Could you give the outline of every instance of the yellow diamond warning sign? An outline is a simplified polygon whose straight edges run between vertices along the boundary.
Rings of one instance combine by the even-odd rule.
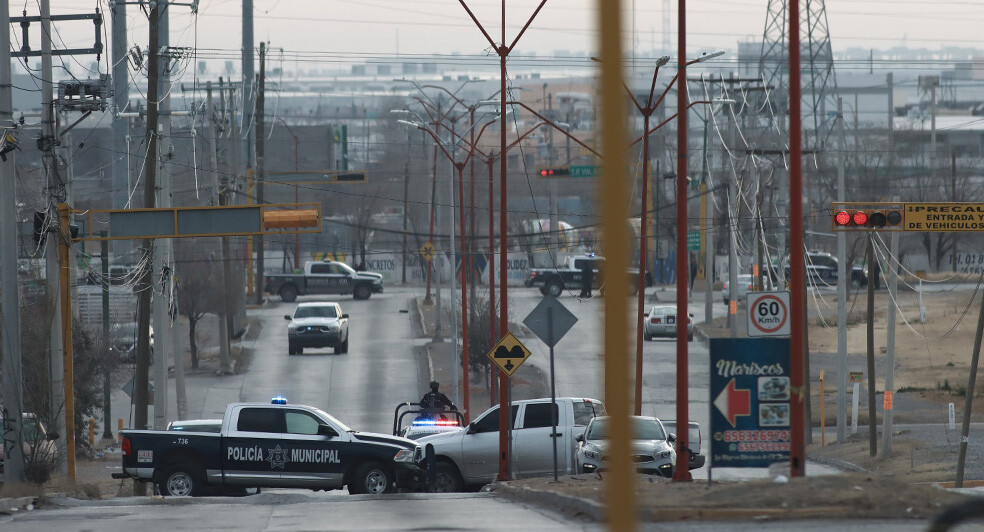
[[[433,244],[428,241],[420,248],[419,252],[421,256],[425,261],[430,262],[435,254],[436,250]]]
[[[507,376],[511,377],[518,368],[530,356],[531,352],[511,333],[507,333],[503,338],[487,355]]]

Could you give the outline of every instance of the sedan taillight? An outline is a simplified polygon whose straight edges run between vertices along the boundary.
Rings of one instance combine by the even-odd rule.
[[[661,319],[659,318],[652,318],[651,321],[652,324],[659,324],[661,323]]]

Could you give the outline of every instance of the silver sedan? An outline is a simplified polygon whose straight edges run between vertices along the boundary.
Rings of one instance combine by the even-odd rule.
[[[674,439],[667,433],[658,419],[646,416],[631,416],[632,436],[631,444],[632,460],[638,473],[672,477],[676,456],[672,443]],[[607,461],[609,428],[608,416],[593,418],[586,428],[584,434],[577,436],[578,445],[576,455],[577,473],[592,473],[605,470]]]
[[[659,305],[651,308],[649,312],[645,315],[644,324],[644,338],[648,341],[658,336],[667,337],[675,337],[677,333],[677,326],[679,321],[677,318],[677,309],[675,305]],[[694,331],[693,314],[688,314],[687,321],[687,336],[689,341],[693,340]]]

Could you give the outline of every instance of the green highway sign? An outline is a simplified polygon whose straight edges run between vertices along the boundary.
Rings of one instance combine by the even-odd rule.
[[[687,245],[688,251],[699,251],[701,244],[701,236],[699,230],[692,230],[688,232],[687,238],[688,246]]]
[[[596,171],[597,167],[593,165],[582,165],[578,166],[570,166],[570,177],[594,177],[597,175]]]

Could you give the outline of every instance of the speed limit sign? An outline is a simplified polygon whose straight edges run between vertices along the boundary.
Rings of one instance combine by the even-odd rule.
[[[787,290],[780,292],[749,292],[747,296],[748,322],[748,336],[790,336],[790,294]]]

